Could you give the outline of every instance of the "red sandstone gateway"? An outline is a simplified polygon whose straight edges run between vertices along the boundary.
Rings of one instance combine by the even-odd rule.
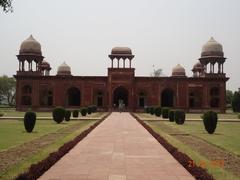
[[[173,68],[172,76],[168,77],[136,77],[134,68],[130,65],[134,57],[130,48],[126,47],[114,47],[109,57],[111,60],[111,66],[108,70],[108,76],[75,76],[71,75],[71,69],[65,62],[58,67],[57,75],[50,75],[51,68],[49,63],[45,61],[42,55],[40,43],[31,36],[22,42],[19,53],[17,56],[19,63],[19,69],[15,77],[17,81],[16,104],[17,110],[26,110],[30,108],[41,111],[50,110],[56,106],[62,106],[68,108],[77,108],[94,104],[97,105],[100,110],[111,111],[118,107],[119,100],[122,100],[127,110],[132,111],[142,110],[146,106],[156,106],[169,107],[181,109],[191,112],[199,112],[208,109],[213,109],[221,112],[225,112],[225,101],[226,81],[230,78],[227,78],[223,70],[223,65],[225,61],[222,45],[217,42],[212,38],[203,46],[200,60],[193,67],[193,76],[188,78],[185,74],[185,69],[179,64]]]

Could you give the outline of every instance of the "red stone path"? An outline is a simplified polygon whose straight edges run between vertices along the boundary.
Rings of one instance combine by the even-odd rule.
[[[42,180],[47,179],[56,180],[60,179],[73,180],[86,180],[84,179],[92,180],[96,179],[103,180],[190,180],[194,179],[151,135],[128,113],[122,113],[114,112],[84,139],[79,143],[67,154],[60,160],[41,177]]]

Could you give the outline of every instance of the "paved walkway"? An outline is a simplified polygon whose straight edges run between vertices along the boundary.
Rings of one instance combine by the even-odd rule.
[[[122,113],[114,112],[84,139],[79,143],[67,154],[60,160],[41,177],[42,180],[49,179],[55,180],[62,179],[73,180],[77,179],[82,180],[86,179],[91,180],[95,179],[104,180],[183,180],[190,180],[194,179],[151,135],[128,113]]]

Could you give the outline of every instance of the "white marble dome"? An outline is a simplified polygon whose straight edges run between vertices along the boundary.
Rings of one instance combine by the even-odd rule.
[[[203,45],[201,55],[202,57],[209,56],[219,56],[223,57],[223,48],[221,44],[216,41],[212,36],[209,41],[205,44]]]
[[[177,64],[172,70],[172,76],[186,76],[185,69],[179,64]]]
[[[21,44],[19,52],[20,55],[29,54],[38,55],[42,55],[41,48],[41,46],[39,42],[34,39],[32,35],[30,35],[30,37],[23,41]]]
[[[57,74],[58,75],[71,75],[71,70],[70,66],[68,66],[64,61],[63,64],[62,64],[58,67]]]

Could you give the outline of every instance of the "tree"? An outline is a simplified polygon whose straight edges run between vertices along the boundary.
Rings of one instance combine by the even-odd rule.
[[[233,112],[240,112],[240,91],[238,91],[234,92],[234,94],[232,100],[232,106]]]
[[[226,103],[228,104],[232,104],[233,92],[230,90],[226,90]]]
[[[151,72],[150,76],[153,77],[159,77],[164,76],[163,72],[161,71],[164,71],[160,68],[156,70],[154,69],[153,72]],[[154,68],[154,64],[153,67]]]
[[[8,11],[12,12],[13,11],[12,6],[12,0],[0,0],[0,5],[3,9],[4,12],[10,12]]]
[[[14,78],[6,76],[6,75],[0,77],[0,102],[2,102],[2,100],[7,100],[7,104],[8,102],[9,106],[11,106],[15,105],[15,98],[16,86],[16,82]]]

